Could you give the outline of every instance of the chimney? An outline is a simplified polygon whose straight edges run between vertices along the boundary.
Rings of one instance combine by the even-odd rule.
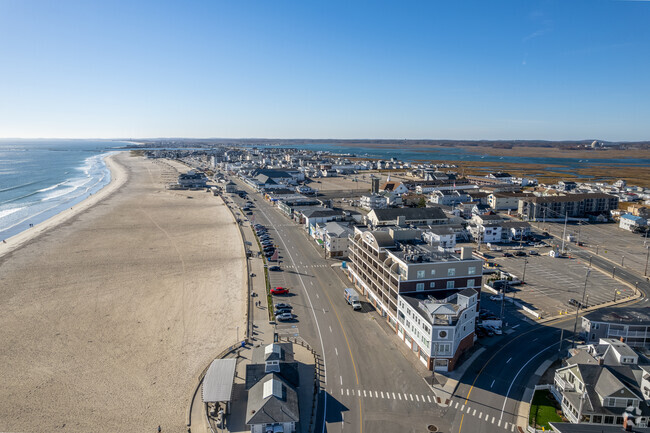
[[[625,341],[624,342],[624,337],[621,336],[619,339],[620,339],[620,342],[624,343]]]
[[[397,226],[401,226],[399,227],[405,226],[405,216],[403,215],[401,215],[397,217]]]
[[[461,260],[468,260],[473,258],[472,251],[472,247],[462,247],[461,250],[461,254],[460,256]]]

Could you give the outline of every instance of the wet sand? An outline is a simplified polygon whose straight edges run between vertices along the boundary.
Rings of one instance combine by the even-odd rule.
[[[203,191],[165,191],[164,184],[178,174],[170,162],[148,160],[120,152],[111,168],[115,181],[65,216],[56,217],[0,247],[0,330],[0,378],[0,431],[89,431],[104,430],[118,432],[155,431],[160,424],[164,431],[186,431],[186,412],[200,373],[219,352],[236,341],[237,326],[240,339],[245,329],[245,255],[236,224],[221,199]]]

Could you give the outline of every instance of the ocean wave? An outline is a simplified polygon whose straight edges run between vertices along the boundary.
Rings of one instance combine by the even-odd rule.
[[[39,182],[40,181],[35,181],[24,184],[8,187],[3,189],[0,189],[0,192],[4,192],[13,190],[21,188],[32,185]]]
[[[4,210],[0,210],[0,219],[4,217],[8,216],[19,211],[23,209],[25,209],[25,207],[19,207],[17,208],[8,209]]]
[[[44,192],[55,189],[56,188],[61,185],[65,184],[68,181],[64,181],[46,188],[41,189],[36,192]]]
[[[80,188],[75,186],[76,187],[69,187],[63,188],[57,191],[54,191],[50,193],[45,195],[46,196],[41,199],[41,201],[47,201],[55,199],[69,194]]]

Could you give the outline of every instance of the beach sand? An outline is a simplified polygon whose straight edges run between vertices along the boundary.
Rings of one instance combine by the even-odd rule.
[[[0,330],[0,378],[0,431],[89,431],[104,430],[116,432],[155,431],[160,424],[164,431],[186,431],[186,412],[200,373],[218,353],[236,341],[237,326],[241,339],[246,328],[245,254],[236,223],[221,199],[203,191],[165,191],[164,182],[176,176],[174,164],[184,172],[188,168],[169,161],[154,161],[121,153],[109,160],[113,178],[110,185],[73,209],[0,244]]]

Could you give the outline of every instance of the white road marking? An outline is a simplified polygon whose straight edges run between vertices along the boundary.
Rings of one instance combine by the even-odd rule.
[[[376,398],[379,398],[378,392],[376,390],[375,393]]]
[[[313,285],[314,285],[312,280],[311,282],[310,280],[310,284]]]
[[[495,422],[495,418],[493,415],[491,423],[494,424]]]
[[[364,397],[366,397],[366,392],[364,389],[363,392]]]
[[[340,383],[342,386],[342,376],[340,376]]]
[[[324,308],[323,309],[323,313],[326,314],[326,312]]]
[[[428,396],[427,397],[430,403],[432,402],[431,398],[432,397]]]
[[[472,415],[473,416],[477,415],[476,414],[476,409],[474,409]]]
[[[399,392],[397,395],[399,398],[399,400],[402,400],[401,395]]]
[[[511,357],[506,361],[506,365],[507,364],[511,361],[512,357]]]
[[[517,378],[523,369],[527,367],[528,364],[545,351],[559,343],[564,340],[561,340],[550,345],[543,349],[533,356],[529,358],[529,359],[519,370],[515,376],[512,380],[505,397],[500,416],[500,419],[502,419],[505,410],[505,406],[507,402],[510,391]]]
[[[350,396],[349,395],[349,391],[351,390],[347,389],[346,391],[346,395]]]
[[[343,390],[341,387],[341,395],[343,395]]]
[[[335,352],[338,357],[338,351],[336,347],[335,348]]]
[[[394,400],[396,397],[394,391],[392,394]]]
[[[381,392],[381,393],[381,397],[383,400],[384,396],[383,392]]]
[[[409,394],[411,399],[412,402],[413,400],[413,395],[411,394]]]
[[[467,408],[466,412],[469,414],[471,410],[471,407],[467,406],[466,410]]]
[[[456,402],[455,407],[455,409],[457,409],[459,404],[460,403]]]
[[[521,325],[519,324],[518,324],[514,326],[513,325],[511,329],[515,329]]]
[[[465,406],[464,403],[461,407],[460,411],[462,411],[460,412],[464,411]]]
[[[504,428],[507,429],[508,427],[508,422],[505,422]]]
[[[494,386],[495,380],[493,380],[493,381],[490,388],[492,388]]]
[[[317,294],[316,295],[316,296],[319,300],[319,295]]]
[[[500,428],[502,420],[500,418],[498,421],[498,425]]]
[[[485,415],[485,421],[488,421],[489,419],[489,415],[487,412]]]
[[[419,398],[417,394],[415,396],[417,401],[419,402]]]
[[[332,331],[331,325],[330,324],[329,329],[331,333]]]
[[[479,414],[478,418],[481,419],[483,414],[481,410],[481,412]]]

